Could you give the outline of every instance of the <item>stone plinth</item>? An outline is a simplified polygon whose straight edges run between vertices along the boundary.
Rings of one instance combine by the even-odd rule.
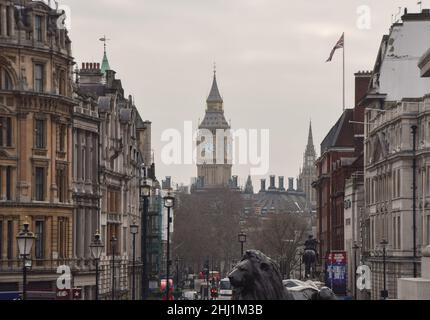
[[[430,300],[430,245],[427,248],[423,250],[422,255],[421,270],[422,278],[402,278],[398,279],[398,299],[403,300]]]

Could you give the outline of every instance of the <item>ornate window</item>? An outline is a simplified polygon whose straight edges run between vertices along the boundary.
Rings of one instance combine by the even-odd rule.
[[[35,64],[34,67],[34,91],[39,92],[43,92],[44,90],[44,65],[42,64]]]
[[[65,167],[57,167],[56,174],[56,182],[58,190],[58,198],[60,203],[62,203],[66,202],[67,198],[67,188],[66,171],[67,171]]]
[[[0,147],[11,147],[12,145],[12,121],[10,117],[0,117]]]
[[[66,72],[63,70],[62,69],[59,73],[58,79],[59,93],[61,95],[66,95]]]
[[[35,234],[36,238],[35,245],[35,255],[36,259],[44,259],[44,242],[45,238],[44,225],[44,221],[36,221],[35,226]]]
[[[36,119],[35,122],[35,147],[38,149],[44,149],[45,147],[45,120],[41,119]]]
[[[35,200],[38,201],[44,201],[45,199],[45,168],[43,167],[36,167],[35,170]]]
[[[4,67],[0,66],[0,90],[13,90],[13,84],[12,79],[9,73]]]
[[[43,32],[42,23],[43,19],[42,16],[36,15],[35,18],[35,40],[39,42],[42,42],[43,40]]]
[[[57,127],[57,150],[60,152],[65,152],[66,150],[65,145],[66,147],[66,125],[62,124],[58,124]]]

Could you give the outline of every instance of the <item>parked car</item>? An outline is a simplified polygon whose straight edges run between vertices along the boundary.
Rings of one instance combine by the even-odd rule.
[[[229,278],[225,278],[220,281],[219,293],[218,296],[218,300],[231,300],[232,298],[232,287]]]
[[[185,291],[182,296],[183,298],[183,300],[198,300],[198,295],[197,291]]]

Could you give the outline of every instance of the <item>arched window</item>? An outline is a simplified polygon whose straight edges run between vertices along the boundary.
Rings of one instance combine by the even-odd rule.
[[[13,84],[12,79],[10,75],[6,69],[4,67],[0,66],[0,89],[3,90],[12,90],[13,88]]]

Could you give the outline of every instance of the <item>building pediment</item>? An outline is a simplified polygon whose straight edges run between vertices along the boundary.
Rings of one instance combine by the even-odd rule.
[[[6,150],[2,149],[0,149],[0,159],[7,160],[11,160],[12,158]]]
[[[5,105],[0,103],[0,114],[9,115],[13,114],[14,112],[9,108]]]

